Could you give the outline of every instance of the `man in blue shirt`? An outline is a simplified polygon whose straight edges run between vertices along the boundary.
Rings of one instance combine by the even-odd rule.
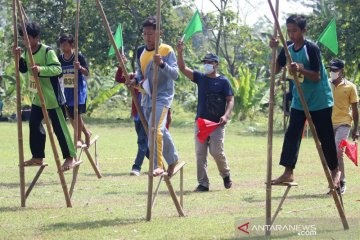
[[[197,124],[195,124],[195,147],[197,162],[197,179],[199,184],[195,191],[200,192],[204,192],[209,191],[209,180],[207,174],[207,154],[208,150],[215,160],[220,174],[223,179],[225,188],[229,189],[232,185],[232,182],[230,178],[230,170],[227,159],[224,152],[224,145],[225,125],[230,120],[234,102],[233,92],[229,80],[217,72],[219,62],[219,58],[215,54],[209,53],[204,57],[202,61],[204,64],[204,73],[194,71],[186,66],[183,57],[184,44],[181,40],[177,46],[178,57],[177,55],[178,66],[181,72],[189,79],[198,85],[198,99],[196,119],[201,118],[220,123],[219,127],[211,133],[204,143],[201,143],[196,136],[199,131]],[[209,102],[215,103],[217,105],[216,101],[211,101],[211,99],[220,99],[218,111],[213,112],[209,107]],[[223,98],[223,104],[221,101]]]

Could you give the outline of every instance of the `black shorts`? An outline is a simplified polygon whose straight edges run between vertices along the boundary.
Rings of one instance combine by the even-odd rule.
[[[67,113],[70,118],[73,119],[74,119],[74,106],[66,106]],[[79,104],[78,107],[78,114],[81,114],[86,113],[86,104]]]

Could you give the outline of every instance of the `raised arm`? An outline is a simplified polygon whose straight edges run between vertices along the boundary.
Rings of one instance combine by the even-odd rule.
[[[194,80],[194,77],[193,70],[187,67],[186,66],[183,57],[183,50],[185,47],[184,43],[181,41],[179,41],[177,45],[177,60],[178,66],[180,70],[186,77],[192,81]]]

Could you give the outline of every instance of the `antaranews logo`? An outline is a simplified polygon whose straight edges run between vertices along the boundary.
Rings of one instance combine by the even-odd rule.
[[[285,224],[280,224],[270,225],[258,224],[254,223],[250,224],[250,221],[244,221],[246,222],[241,222],[237,224],[236,229],[237,227],[237,233],[241,236],[249,235],[256,236],[260,236],[264,235],[266,231],[270,231],[274,233],[278,233],[285,232],[296,235],[301,236],[316,236],[317,234],[317,230],[315,225],[309,224],[289,224],[291,223]]]
[[[242,224],[242,225],[237,227],[239,230],[249,235],[249,230],[248,232],[250,222],[246,222],[248,223]]]

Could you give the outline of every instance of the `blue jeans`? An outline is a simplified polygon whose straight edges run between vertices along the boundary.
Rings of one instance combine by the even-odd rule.
[[[149,159],[149,152],[147,139],[147,135],[143,126],[140,120],[136,121],[135,119],[134,124],[135,124],[135,128],[138,138],[137,137],[138,150],[137,155],[135,159],[134,166],[133,164],[132,169],[135,169],[140,171],[144,160],[145,156]]]

